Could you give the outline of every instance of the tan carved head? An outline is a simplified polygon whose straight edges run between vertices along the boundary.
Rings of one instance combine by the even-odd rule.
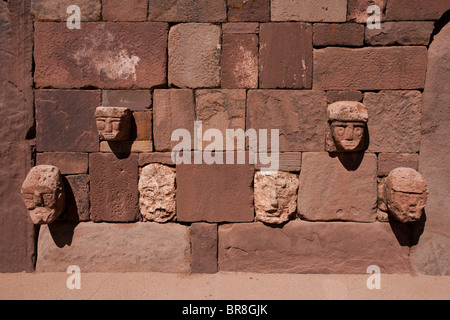
[[[23,200],[26,206],[31,219],[34,224],[50,224],[58,218],[64,210],[65,206],[65,202],[64,185],[60,171],[57,167],[49,165],[39,165],[31,169],[22,185],[21,192]]]
[[[101,140],[110,141],[125,141],[129,139],[131,134],[131,112],[129,109],[122,107],[98,107],[96,110],[95,115],[97,127],[99,134]]]

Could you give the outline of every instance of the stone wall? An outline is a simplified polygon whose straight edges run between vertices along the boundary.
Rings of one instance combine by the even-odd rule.
[[[2,69],[1,116],[3,137],[1,199],[1,271],[65,271],[69,265],[78,265],[83,272],[126,272],[143,271],[213,273],[220,271],[278,273],[365,273],[369,265],[377,265],[384,273],[450,274],[448,195],[448,139],[449,27],[437,28],[446,22],[450,0],[294,0],[169,0],[31,0],[0,2],[2,34]],[[286,196],[296,203],[287,221],[275,225],[259,218],[255,199],[268,194],[258,189],[255,176],[265,164],[175,164],[170,152],[177,143],[170,140],[174,130],[185,129],[194,137],[194,121],[202,121],[202,132],[215,128],[225,136],[227,129],[279,129],[279,171],[290,173],[299,186]],[[40,227],[38,239],[20,197],[20,186],[32,165],[54,165],[60,169],[65,181],[66,209],[57,222]],[[379,184],[396,167],[415,168],[429,181],[429,202],[421,221],[406,224],[388,219],[379,204]],[[368,111],[368,146],[356,156],[326,152],[327,105],[343,100],[363,102]],[[164,211],[154,198],[146,201],[140,182],[144,167],[157,163],[168,167],[176,176],[176,215],[168,221],[152,215]],[[131,137],[125,141],[100,141],[94,116],[97,106],[127,107],[132,113]],[[368,5],[379,5],[382,20],[381,29],[371,29],[366,23],[373,15],[366,12]],[[80,30],[67,28],[72,13],[66,11],[71,4],[81,8]],[[248,161],[249,144],[235,150],[243,153]]]

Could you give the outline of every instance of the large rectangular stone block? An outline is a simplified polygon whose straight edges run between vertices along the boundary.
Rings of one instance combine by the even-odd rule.
[[[39,234],[38,245],[38,259],[36,267],[37,272],[66,272],[68,266],[75,265],[79,267],[81,272],[158,272],[181,273],[190,272],[190,243],[189,228],[178,224],[137,223],[129,224],[88,223],[78,223],[80,224],[59,223],[43,226]]]
[[[177,193],[176,197],[177,205],[177,221],[186,222],[248,222],[254,220],[253,196],[253,190],[252,186],[253,182],[254,169],[252,165],[231,165],[225,164],[221,165],[215,164],[210,165],[204,164],[183,164],[177,166]]]
[[[314,26],[313,42],[315,47],[338,46],[361,47],[364,45],[364,26],[360,24],[352,23],[337,24],[316,23]]]
[[[148,20],[153,21],[180,22],[221,22],[226,20],[227,16],[227,9],[225,0],[163,0],[165,1],[157,0],[149,0],[149,9]]]
[[[407,45],[428,45],[430,41],[431,35],[434,29],[434,22],[430,21],[420,22],[422,21],[404,21],[400,22],[384,22],[381,29],[373,29],[365,28],[365,43],[369,45],[378,46]]]
[[[332,47],[314,50],[314,71],[313,88],[317,89],[334,90],[363,90],[404,89],[420,89],[424,87],[427,62],[427,50],[425,46],[409,47],[361,48],[356,49]]]
[[[76,88],[95,87],[105,89],[143,88],[147,89],[166,84],[167,48],[167,42],[168,24],[153,22],[93,23],[87,22],[83,24],[81,29],[68,29],[65,23],[37,22],[35,26],[34,41],[35,39],[34,55],[36,66],[34,79],[37,87]]]
[[[94,115],[96,107],[100,106],[101,98],[99,90],[37,90],[35,93],[36,115],[36,149],[40,152],[95,152],[99,150],[99,138]]]
[[[36,165],[53,165],[59,168],[63,175],[68,174],[84,174],[88,172],[88,153],[79,153],[57,152],[49,152],[47,153],[38,153],[36,156]]]
[[[81,17],[81,21],[98,21],[101,17],[102,5],[101,0],[35,0],[31,0],[31,14],[35,19],[47,21],[51,20],[54,21],[65,21],[74,14],[73,12],[67,13],[68,6],[77,5],[80,9]]]
[[[259,88],[290,88],[294,89],[311,88],[312,72],[312,55],[313,51],[312,38],[312,25],[303,23],[265,23],[260,25],[259,76]]]
[[[218,271],[217,260],[218,232],[218,228],[217,224],[199,223],[193,223],[190,228],[191,240],[192,262],[192,271],[195,273],[215,273]]]
[[[228,21],[252,21],[265,22],[270,20],[270,0],[227,0],[228,13]]]
[[[251,128],[256,130],[267,129],[270,135],[271,129],[279,129],[279,144],[280,152],[319,151],[324,151],[324,137],[325,129],[327,124],[326,115],[327,102],[325,93],[320,91],[286,90],[250,90],[247,95],[247,121],[246,126],[247,130]],[[268,148],[270,148],[271,136],[268,140]]]
[[[129,0],[125,1],[119,0],[102,0],[102,17],[104,21],[146,21],[147,17],[148,9],[148,0]]]
[[[302,153],[302,168],[300,175],[298,198],[298,213],[304,219],[314,221],[345,221],[374,222],[376,218],[377,196],[377,158],[375,154],[366,153],[362,159],[353,154],[346,154],[332,155],[324,153]]]
[[[409,253],[408,232],[401,226],[392,227],[386,223],[372,223],[308,222],[296,220],[288,223],[281,228],[272,228],[260,223],[254,223],[223,225],[219,226],[219,270],[233,272],[288,273],[316,273],[339,274],[365,274],[369,265],[376,265],[380,267],[382,273],[409,273]]]
[[[386,10],[386,17],[388,21],[395,20],[436,20],[440,18],[450,7],[450,0],[434,0],[430,1],[414,0],[388,0]]]
[[[296,21],[319,22],[346,22],[347,6],[347,0],[292,0],[288,1],[284,0],[271,0],[271,21]]]
[[[140,214],[138,204],[138,159],[137,155],[132,154],[125,158],[118,158],[114,153],[93,153],[89,155],[90,198],[91,196],[91,220],[97,222],[129,222],[138,221]]]

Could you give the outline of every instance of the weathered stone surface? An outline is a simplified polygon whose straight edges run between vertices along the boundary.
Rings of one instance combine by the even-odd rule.
[[[375,264],[380,267],[382,273],[409,273],[408,243],[401,245],[395,236],[408,237],[403,234],[394,234],[389,224],[381,223],[341,223],[337,222],[319,223],[304,222],[296,220],[288,223],[281,228],[271,228],[261,223],[236,224],[219,226],[219,271],[244,272],[279,273],[299,273],[360,274],[366,273],[368,266]]]
[[[94,114],[99,135],[100,140],[109,141],[129,141],[131,137],[132,123],[132,115],[131,111],[127,108],[123,107],[116,107],[102,106],[96,108],[95,114]]]
[[[58,152],[94,152],[98,151],[98,133],[94,116],[95,110],[100,104],[100,91],[74,90],[35,90],[36,116],[36,147],[39,152],[53,151]]]
[[[33,165],[34,132],[33,75],[32,71],[33,63],[33,23],[30,13],[30,0],[22,1],[0,1],[0,62],[0,124],[0,151],[0,174],[1,178],[0,190],[0,272],[33,272],[36,255],[35,246],[35,238],[37,230],[29,218],[19,190],[28,172]]]
[[[450,0],[435,0],[431,1],[411,0],[391,0],[387,2],[386,15],[387,21],[398,20],[436,20],[440,18],[450,7]]]
[[[102,141],[100,144],[100,152],[108,153],[112,153],[122,155],[126,155],[132,153],[144,153],[153,152],[153,141],[110,141],[112,142],[106,141]]]
[[[221,30],[220,26],[206,23],[187,23],[173,26],[170,30],[169,37],[168,51],[169,59],[169,69],[168,73],[169,85],[179,87],[187,87],[191,88],[206,87],[218,87],[220,84],[220,70]]]
[[[269,224],[274,224],[278,225],[283,224],[295,217],[298,186],[299,182],[298,175],[284,172],[261,172],[259,171],[255,173],[254,184],[254,201],[256,217],[256,220]]]
[[[258,88],[258,36],[254,34],[224,34],[222,40],[223,43],[222,50],[221,68],[222,76],[221,84],[222,88]]]
[[[338,101],[355,101],[362,102],[363,98],[363,95],[361,91],[342,91],[334,90],[332,91],[327,91],[327,104],[331,104]]]
[[[374,16],[375,12],[373,11],[367,13],[368,7],[374,5],[379,7],[381,16],[380,17],[382,22],[386,19],[384,14],[386,6],[386,0],[348,0],[348,5],[347,20],[352,22],[363,23],[367,23],[369,17]]]
[[[250,21],[265,22],[270,20],[270,0],[227,0],[228,12],[228,21]]]
[[[364,102],[369,114],[369,119],[368,126],[370,143],[368,149],[370,152],[386,152],[409,153],[415,153],[419,151],[420,143],[420,122],[422,102],[422,94],[418,91],[382,91],[378,93],[365,93]]]
[[[450,275],[450,252],[448,249],[450,246],[450,240],[447,235],[425,230],[423,234],[421,235],[419,244],[412,247],[410,257],[411,255],[411,264],[414,272],[427,275],[443,275]]]
[[[367,222],[374,222],[376,218],[375,212],[377,204],[377,181],[376,177],[377,159],[375,154],[366,153],[361,160],[359,155],[354,153],[333,155],[331,156],[327,153],[302,153],[302,169],[300,176],[298,199],[298,213],[302,219],[314,221],[329,221],[333,220]]]
[[[325,93],[320,91],[268,90],[249,90],[247,97],[247,117],[246,128],[252,128],[258,131],[260,129],[267,129],[269,134],[271,129],[279,129],[279,142],[280,152],[317,151],[324,151],[324,134],[327,123],[326,118],[326,110],[327,106]],[[268,138],[268,149],[270,146],[270,138]]]
[[[68,265],[77,265],[84,272],[156,272],[185,273],[190,271],[190,251],[189,228],[178,224],[161,225],[154,223],[115,224],[99,223],[81,223],[76,225],[65,222],[49,227],[42,228],[39,234],[38,247],[38,259],[36,267],[37,272],[66,272]]]
[[[151,107],[152,103],[152,96],[150,90],[102,90],[102,103],[104,106],[108,106],[125,107],[133,111],[146,110]]]
[[[166,54],[168,25],[164,23],[151,22],[95,23],[86,22],[80,30],[69,30],[64,23],[51,23],[37,22],[35,26],[34,41],[35,39],[34,55],[36,66],[34,79],[37,87],[72,88],[81,88],[93,86],[104,89],[123,89],[150,88],[166,84],[166,74],[167,58]]]
[[[135,139],[137,141],[152,141],[152,135],[153,137],[152,130],[153,132],[152,125],[152,120],[153,116],[152,115],[152,111],[135,111],[137,112],[133,112],[134,123],[136,127],[135,130],[136,130]]]
[[[59,168],[63,175],[72,174],[84,174],[88,172],[88,153],[80,153],[58,152],[49,152],[47,153],[37,153],[36,158],[37,165],[53,165]]]
[[[283,152],[279,153],[278,169],[279,171],[290,172],[300,172],[301,168],[301,163],[302,153],[300,152]],[[270,164],[263,164],[259,162],[255,164],[255,169],[259,170],[264,169],[268,169],[270,166]],[[260,160],[260,156],[258,156],[258,160]]]
[[[429,59],[427,73],[426,86],[423,95],[423,105],[421,111],[421,134],[419,164],[419,171],[427,181],[430,192],[425,210],[427,218],[426,228],[450,237],[450,216],[449,212],[450,204],[449,192],[450,188],[450,154],[448,144],[448,137],[450,133],[450,114],[448,108],[448,101],[450,101],[450,84],[448,80],[450,76],[450,54],[448,47],[450,40],[450,24],[447,24],[435,37],[429,48]]]
[[[27,209],[32,222],[37,225],[45,224],[49,224],[57,220],[64,210],[66,205],[63,179],[60,171],[57,167],[50,165],[39,165],[32,168],[29,172],[20,190],[24,203]]]
[[[148,19],[152,21],[183,22],[221,22],[226,20],[227,16],[227,12],[225,0],[197,0],[193,1],[189,0],[170,0],[166,1],[154,0],[149,0],[149,14]]]
[[[145,220],[158,222],[159,223],[163,223],[173,220],[176,214],[176,204],[175,200],[176,190],[175,180],[176,176],[174,170],[165,165],[157,164],[150,164],[141,169],[138,187],[139,191],[139,203],[141,213]]]
[[[204,164],[200,165],[181,164],[183,165],[177,165],[177,195],[176,199],[177,203],[177,220],[183,222],[248,222],[254,220],[253,196],[253,187],[252,189],[254,169],[252,165],[219,165],[215,164],[209,165]]]
[[[355,23],[333,24],[316,23],[314,26],[313,41],[314,47],[336,46],[340,46],[361,47],[364,45],[364,25],[359,24]]]
[[[218,90],[213,89],[213,90],[204,89],[196,91],[196,120],[202,122],[202,131],[197,132],[203,136],[197,138],[201,140],[207,130],[212,129],[220,130],[223,138],[222,143],[222,148],[218,148],[217,150],[233,150],[239,146],[227,146],[226,140],[227,136],[226,129],[240,129],[245,130],[245,120],[246,98],[246,94],[245,90],[222,89]],[[203,142],[201,147],[206,148],[211,143],[209,142]]]
[[[394,89],[419,89],[424,87],[425,81],[427,54],[427,49],[423,46],[415,47],[360,48],[356,49],[331,47],[327,48],[314,50],[314,81],[313,88],[317,89],[334,90],[371,90]]]
[[[386,176],[394,169],[400,167],[408,167],[413,169],[418,170],[419,160],[419,155],[415,153],[411,154],[405,153],[380,153],[378,156],[378,176]]]
[[[403,22],[384,22],[382,25],[382,29],[372,29],[366,28],[365,33],[365,43],[369,45],[376,46],[408,45],[428,45],[434,28],[434,22],[430,21],[423,22],[409,21]]]
[[[298,89],[307,88],[311,88],[312,72],[312,25],[303,23],[264,23],[260,25],[260,42],[259,83],[260,88],[294,88]]]
[[[193,223],[190,228],[192,259],[192,271],[195,273],[216,273],[218,270],[217,260],[218,248],[217,249],[218,241],[218,228],[217,224],[199,223]]]
[[[104,21],[146,21],[147,17],[148,5],[148,0],[129,0],[125,1],[121,0],[102,0],[102,17]]]
[[[90,209],[89,186],[89,176],[86,174],[81,174],[79,175],[70,175],[65,177],[66,181],[65,185],[66,205],[65,220],[77,222],[82,221],[89,221],[90,217]]]
[[[136,155],[129,155],[128,158],[118,158],[115,154],[93,153],[89,155],[89,171],[90,185],[91,207],[91,220],[97,222],[130,222],[137,221],[140,216],[138,204],[138,164]]]
[[[99,21],[101,16],[102,5],[100,0],[75,0],[77,1],[69,0],[31,0],[31,13],[35,19],[49,21],[49,20],[58,21],[68,21],[66,20],[74,14],[72,12],[67,13],[68,6],[77,5],[80,9],[81,17],[81,21]]]
[[[168,165],[174,165],[174,164],[171,158],[171,152],[165,152],[167,153],[159,152],[156,152],[152,153],[143,153],[139,154],[139,166],[142,167],[148,164],[153,163],[158,163]]]
[[[296,21],[319,22],[346,22],[347,4],[347,0],[293,0],[289,1],[281,0],[271,0],[271,21]]]
[[[173,132],[178,129],[185,129],[189,131],[192,139],[194,136],[194,123],[196,119],[195,111],[194,92],[188,89],[176,89],[162,90],[154,90],[153,117],[155,151],[171,151],[174,146],[178,144],[178,141],[171,142],[171,137]]]
[[[255,22],[237,22],[235,23],[223,23],[222,26],[222,30],[223,34],[248,34],[255,33],[255,34],[259,32],[259,23]]]

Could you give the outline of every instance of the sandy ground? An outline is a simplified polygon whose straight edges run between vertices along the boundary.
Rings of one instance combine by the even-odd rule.
[[[80,279],[81,289],[68,289],[67,282],[72,282],[71,274],[61,273],[31,273],[0,274],[0,299],[24,299],[28,300],[65,299],[77,300],[86,299],[103,299],[112,300],[116,299],[175,300],[256,300],[350,299],[396,299],[400,300],[419,299],[450,299],[450,276],[440,277],[417,275],[388,275],[380,274],[380,289],[368,289],[367,282],[370,275],[313,275],[279,274],[221,273],[207,275],[193,274],[189,275],[158,273],[84,273],[80,272]]]

